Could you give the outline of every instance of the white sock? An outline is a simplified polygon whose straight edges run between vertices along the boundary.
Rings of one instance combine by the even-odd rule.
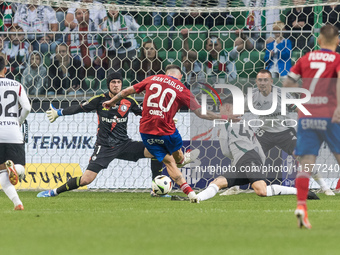
[[[268,185],[267,188],[267,197],[271,196],[280,195],[293,195],[297,194],[297,192],[296,188],[292,187],[288,187],[275,184],[273,185]]]
[[[215,196],[219,190],[218,186],[215,184],[210,184],[208,187],[197,195],[199,197],[200,201],[203,201],[211,198]]]
[[[14,206],[16,206],[22,203],[20,199],[14,186],[10,183],[8,175],[8,173],[7,171],[0,174],[0,183],[1,185],[3,190],[8,197],[14,204]]]
[[[312,176],[313,178],[320,186],[322,191],[325,191],[329,189],[329,188],[326,184],[320,173],[315,173],[314,175],[314,172]]]

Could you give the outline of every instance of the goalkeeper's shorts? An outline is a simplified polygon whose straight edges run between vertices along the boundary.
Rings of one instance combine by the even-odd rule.
[[[120,159],[129,161],[133,161],[135,162],[141,158],[145,158],[144,152],[145,148],[144,144],[142,142],[134,141],[129,140],[122,144],[114,147],[110,147],[106,146],[96,145],[88,166],[87,169],[92,171],[98,173],[103,169],[107,168],[111,161],[115,159]]]

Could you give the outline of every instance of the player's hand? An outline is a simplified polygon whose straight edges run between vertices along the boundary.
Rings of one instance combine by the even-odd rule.
[[[332,123],[340,123],[340,106],[337,106],[337,107],[334,112],[332,119]]]
[[[56,109],[51,103],[50,106],[49,110],[46,111],[47,116],[50,122],[53,123],[60,115],[58,113],[58,109]]]
[[[110,109],[111,106],[114,107],[115,105],[116,104],[111,105],[111,103],[111,101],[109,100],[104,102],[103,101],[102,105],[104,108],[109,109]]]
[[[193,191],[192,191],[188,194],[189,200],[190,198],[190,203],[198,203],[200,202],[198,197],[196,193]]]
[[[173,119],[173,120],[176,125],[178,121],[178,120],[175,116]]]

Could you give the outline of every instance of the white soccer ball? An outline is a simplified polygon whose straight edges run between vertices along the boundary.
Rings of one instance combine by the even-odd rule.
[[[164,195],[169,193],[172,189],[172,183],[171,179],[167,176],[163,175],[158,175],[160,176],[156,176],[152,182],[152,188],[153,192],[159,195]]]
[[[24,166],[23,166],[19,164],[16,164],[14,165],[18,175],[19,180],[22,180],[25,176],[25,170]]]

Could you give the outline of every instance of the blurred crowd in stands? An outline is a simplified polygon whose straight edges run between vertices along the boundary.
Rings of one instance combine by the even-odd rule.
[[[113,71],[121,72],[125,79],[124,86],[129,86],[141,81],[150,75],[163,74],[167,64],[172,63],[181,65],[184,76],[183,81],[188,88],[199,91],[200,84],[232,83],[238,81],[241,72],[251,77],[256,67],[269,69],[274,78],[280,79],[287,75],[292,65],[294,52],[300,56],[315,47],[315,38],[313,30],[317,13],[313,7],[304,6],[285,10],[273,8],[262,11],[250,8],[248,12],[223,12],[231,3],[227,0],[194,1],[190,0],[174,0],[104,1],[82,0],[83,2],[96,4],[95,8],[54,8],[47,6],[0,2],[0,53],[7,58],[7,77],[20,81],[27,89],[28,94],[32,97],[64,95],[70,96],[95,94],[100,91],[108,73]],[[152,6],[174,7],[179,5],[183,7],[217,7],[222,11],[178,13],[173,12],[161,13],[155,12],[145,13],[111,10],[107,11],[103,3],[137,5],[146,2]],[[340,5],[321,6],[322,23],[330,23],[340,28]],[[255,7],[263,7],[263,0],[243,0],[244,6]],[[278,6],[280,0],[268,0],[265,5]],[[304,0],[294,0],[294,5],[306,4]],[[247,60],[255,64],[252,68],[247,68]],[[248,58],[240,57],[245,51]]]

